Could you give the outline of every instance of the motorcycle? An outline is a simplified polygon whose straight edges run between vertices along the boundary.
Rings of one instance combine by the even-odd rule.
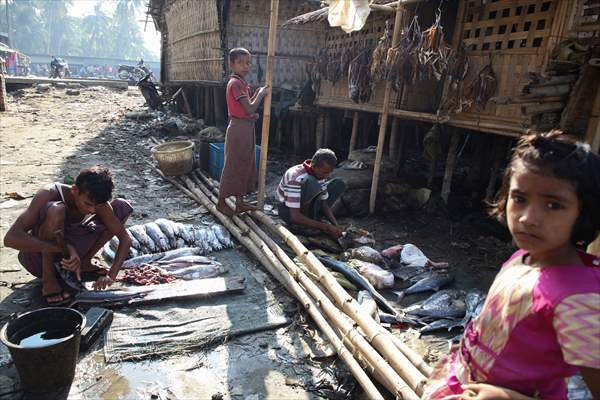
[[[137,66],[120,65],[118,71],[118,77],[123,80],[126,80],[132,82],[138,82],[145,77],[147,73],[144,69]]]
[[[61,59],[56,59],[58,60],[53,60],[50,64],[50,73],[49,78],[70,78],[70,73],[69,68],[67,62]]]
[[[163,101],[152,79],[152,74],[153,73],[149,72],[142,78],[136,83],[148,105],[151,109],[156,110],[163,108]]]

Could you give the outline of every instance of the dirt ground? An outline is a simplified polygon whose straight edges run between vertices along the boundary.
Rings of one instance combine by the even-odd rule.
[[[65,91],[54,88],[43,94],[30,87],[9,95],[9,111],[0,115],[0,236],[4,236],[11,223],[28,205],[32,197],[41,186],[75,176],[82,167],[98,164],[109,166],[116,175],[115,196],[126,198],[133,204],[135,210],[127,225],[147,222],[162,217],[189,223],[210,222],[212,217],[203,209],[159,178],[145,163],[150,157],[152,130],[139,121],[127,117],[127,112],[143,110],[144,101],[135,87],[125,91],[94,87],[81,90],[78,96],[67,95]],[[139,362],[105,364],[100,344],[81,357],[69,398],[96,399],[160,398],[167,399],[210,398],[219,392],[226,398],[289,398],[302,399],[328,396],[324,383],[333,377],[338,366],[331,358],[322,362],[311,361],[297,352],[293,358],[282,356],[282,349],[305,342],[311,345],[304,321],[296,318],[292,324],[275,330],[242,336],[200,351]],[[344,219],[341,223],[352,223],[373,233],[379,250],[394,244],[414,243],[434,261],[448,261],[455,276],[454,287],[465,289],[476,287],[486,291],[500,265],[512,251],[512,245],[493,236],[481,224],[465,219],[455,220],[445,215],[411,211],[405,211],[372,218]],[[12,313],[31,309],[38,305],[40,284],[19,265],[16,251],[0,245],[0,318],[4,319]],[[434,362],[447,348],[446,340],[457,332],[428,335],[418,340],[414,332],[397,332],[429,360]],[[17,390],[13,397],[18,399],[18,377],[3,345],[0,351],[0,394]],[[274,159],[268,167],[281,168],[295,161],[273,151]],[[254,276],[265,276],[256,262],[248,258],[248,268]],[[7,199],[6,193],[17,192],[24,196],[24,200]],[[268,173],[271,188],[277,179],[278,173]]]

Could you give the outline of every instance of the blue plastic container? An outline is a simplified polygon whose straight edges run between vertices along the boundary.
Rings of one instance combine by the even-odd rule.
[[[211,143],[209,146],[209,174],[212,178],[216,180],[220,180],[222,171],[224,164],[224,143]],[[260,161],[260,146],[256,145],[255,147],[256,155],[256,163],[257,175]]]

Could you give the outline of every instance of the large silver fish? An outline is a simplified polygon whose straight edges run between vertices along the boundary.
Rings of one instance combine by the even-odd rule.
[[[159,227],[169,241],[171,248],[175,248],[177,247],[176,243],[177,239],[175,232],[174,222],[163,218],[161,218],[154,221]]]
[[[111,250],[116,251],[118,247],[119,243],[119,239],[115,236],[108,242],[108,244]]]
[[[217,224],[213,224],[211,228],[215,234],[215,235],[224,248],[230,248],[234,247],[234,244],[231,238],[231,236],[229,232],[226,228],[221,225]]]
[[[184,268],[177,270],[167,270],[169,275],[182,279],[186,280],[208,278],[214,277],[222,274],[227,271],[227,268],[221,264],[216,263],[205,265],[207,264],[194,265]]]
[[[158,260],[157,263],[160,264],[186,263],[193,264],[210,264],[216,262],[210,258],[205,256],[195,255],[186,255],[188,256],[183,256],[172,259],[164,260]]]
[[[148,254],[129,259],[124,262],[122,268],[126,269],[131,268],[135,268],[141,265],[151,263],[158,260],[170,260],[185,256],[192,255],[198,255],[201,253],[201,249],[189,247],[183,247],[185,248],[176,249],[165,252],[160,253]]]
[[[420,306],[413,309],[403,309],[406,313],[423,317],[442,318],[450,319],[453,318],[460,318],[464,317],[466,310],[466,306],[464,300],[464,292],[450,289],[451,290],[443,290],[434,294],[429,298],[423,302]]]
[[[475,289],[468,292],[465,297],[466,308],[466,312],[464,318],[460,321],[460,325],[462,325],[465,329],[469,321],[474,318],[479,314],[484,303],[486,297],[480,290]]]
[[[211,227],[208,228],[204,228],[207,234],[210,238],[211,244],[213,251],[218,251],[223,249],[224,248],[223,244],[219,240],[215,230],[211,229],[213,228]]]
[[[432,274],[420,280],[408,288],[400,292],[393,292],[398,295],[398,301],[402,299],[406,294],[411,294],[423,292],[432,290],[437,291],[453,281],[453,277],[448,274]]]
[[[183,238],[187,245],[194,245],[195,240],[194,237],[194,226],[189,224],[182,224],[182,226],[180,230],[180,237]]]
[[[453,319],[438,319],[427,325],[419,329],[419,333],[424,333],[433,331],[441,329],[446,329],[449,331],[454,328],[460,326],[460,321]]]
[[[154,242],[157,246],[160,251],[166,251],[170,250],[170,244],[168,239],[157,224],[153,222],[143,224],[145,230],[148,235]]]
[[[155,247],[154,243],[150,244],[151,240],[147,234],[144,228],[140,225],[135,225],[128,228],[127,229],[131,236],[133,236],[139,243],[140,247],[145,247],[151,250],[151,247]]]

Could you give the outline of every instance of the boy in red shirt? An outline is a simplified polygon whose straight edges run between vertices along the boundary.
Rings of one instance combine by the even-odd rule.
[[[233,72],[227,84],[226,95],[228,110],[230,121],[226,132],[225,147],[225,159],[219,187],[219,198],[217,206],[218,210],[229,216],[234,214],[257,209],[252,206],[243,202],[243,196],[255,189],[256,183],[255,138],[254,130],[255,122],[258,118],[257,110],[261,102],[268,92],[268,86],[259,88],[253,96],[250,87],[245,79],[251,68],[251,55],[249,51],[243,48],[234,48],[229,53],[229,66]],[[236,196],[236,207],[234,211],[226,205],[224,200],[231,196]]]

